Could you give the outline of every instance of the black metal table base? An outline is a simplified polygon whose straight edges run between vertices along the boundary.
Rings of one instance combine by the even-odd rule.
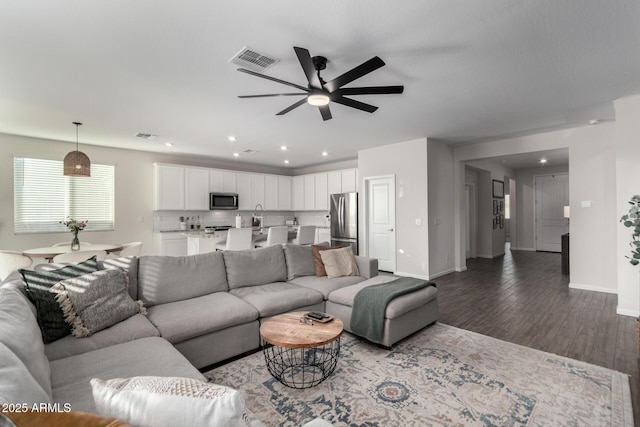
[[[267,367],[272,376],[284,385],[296,389],[310,388],[319,384],[330,376],[336,368],[340,349],[340,337],[334,341],[323,346],[308,348],[290,348],[270,345],[264,348],[264,356]]]

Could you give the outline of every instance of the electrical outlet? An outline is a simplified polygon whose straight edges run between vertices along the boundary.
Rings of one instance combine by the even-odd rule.
[[[422,225],[422,221],[421,218],[416,218],[415,220],[415,224],[416,226],[420,226]]]

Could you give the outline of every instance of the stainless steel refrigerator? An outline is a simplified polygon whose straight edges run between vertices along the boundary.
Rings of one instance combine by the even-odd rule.
[[[358,201],[356,192],[347,193],[333,194],[330,196],[331,246],[351,246],[353,250],[354,254],[358,254]]]

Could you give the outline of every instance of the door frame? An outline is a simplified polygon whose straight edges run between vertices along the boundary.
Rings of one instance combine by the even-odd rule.
[[[364,195],[363,200],[362,219],[364,220],[360,223],[364,224],[364,228],[361,241],[363,243],[359,246],[365,248],[364,255],[369,257],[369,249],[368,240],[370,227],[369,218],[370,183],[372,180],[383,179],[391,179],[393,191],[394,203],[397,211],[396,188],[396,179],[395,174],[389,174],[387,175],[381,175],[366,177],[363,178]],[[395,211],[394,213],[394,221],[395,225],[394,240],[394,246],[397,247],[397,222],[396,220],[397,216]],[[395,249],[393,254],[394,272],[397,270],[397,254]]]
[[[477,234],[477,200],[476,185],[473,183],[465,182],[465,194],[468,186],[470,188],[471,204],[466,206],[466,215],[470,217],[470,222],[469,227],[467,230],[467,236],[465,236],[465,258],[476,258],[477,256],[477,248],[476,244]],[[468,235],[470,240],[469,256],[467,257],[466,250],[466,239]],[[466,199],[465,202],[466,205]]]

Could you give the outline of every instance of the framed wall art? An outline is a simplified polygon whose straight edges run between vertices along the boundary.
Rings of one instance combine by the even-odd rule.
[[[492,180],[492,184],[493,196],[495,198],[504,198],[504,181]]]

